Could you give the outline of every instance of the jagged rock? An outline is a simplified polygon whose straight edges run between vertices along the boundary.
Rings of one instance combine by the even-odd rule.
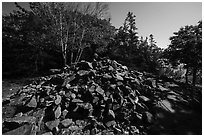
[[[58,118],[57,120],[51,121],[46,122],[45,125],[51,130],[53,130],[53,128],[58,127],[58,126],[60,122],[60,120]]]
[[[37,107],[37,102],[35,96],[33,96],[29,103],[26,105],[29,107],[35,107],[33,108]]]
[[[26,122],[31,122],[27,118],[36,117],[36,120],[32,121],[36,126],[35,134],[78,134],[80,130],[82,134],[96,134],[100,133],[103,134],[102,130],[107,131],[104,134],[140,134],[139,131],[123,131],[122,128],[136,129],[139,127],[131,127],[131,121],[133,118],[137,122],[143,119],[144,123],[140,122],[136,125],[144,128],[145,123],[152,123],[153,119],[153,115],[148,112],[148,107],[144,104],[147,102],[153,103],[152,97],[154,94],[154,86],[152,86],[152,81],[150,80],[149,84],[144,82],[145,78],[142,73],[135,71],[129,71],[127,67],[109,59],[99,60],[92,63],[84,61],[79,62],[73,66],[69,67],[63,73],[41,78],[33,83],[24,87],[17,92],[17,94],[13,95],[11,101],[5,104],[5,105],[23,108],[17,111],[23,115],[18,115],[21,120],[16,120],[21,123]],[[92,122],[90,131],[85,130],[85,128],[90,122],[90,118],[95,119],[95,125]],[[13,112],[9,112],[11,118],[15,115],[16,110]],[[84,122],[75,122],[78,120],[84,120]],[[137,112],[137,117],[132,115]],[[115,132],[111,132],[112,128],[114,128]],[[4,116],[2,120],[6,120]],[[100,127],[98,123],[102,123]],[[47,132],[48,128],[51,132]],[[26,114],[26,117],[22,117]]]
[[[173,107],[171,103],[167,100],[161,100],[163,101],[159,102],[161,108],[172,113],[176,112],[175,111],[172,107]]]
[[[52,132],[45,132],[47,133],[43,133],[42,135],[53,135]]]
[[[68,111],[68,110],[66,109],[62,111],[62,117],[64,120],[67,115]]]
[[[159,89],[164,92],[165,91],[169,91],[169,89],[164,87],[160,85],[159,84]]]
[[[144,123],[148,124],[152,124],[154,122],[154,118],[152,114],[149,112],[144,112],[142,115],[142,119],[144,122]]]
[[[61,122],[64,127],[67,127],[72,124],[73,120],[72,122],[72,119],[65,119],[62,121]]]
[[[72,131],[78,130],[79,127],[77,126],[70,126],[68,129]]]
[[[142,101],[147,102],[151,100],[145,96],[139,96],[139,97]]]
[[[23,123],[27,123],[25,122],[30,123],[34,123],[36,119],[35,117],[31,116],[19,116],[12,118],[8,118],[4,119],[4,122],[15,122],[20,124]]]
[[[55,118],[59,118],[61,115],[61,107],[59,105],[55,111]]]
[[[55,103],[56,105],[60,104],[62,99],[60,95],[57,95],[56,98]]]
[[[26,124],[20,127],[5,133],[2,135],[30,135],[32,130],[33,126],[28,124]]]

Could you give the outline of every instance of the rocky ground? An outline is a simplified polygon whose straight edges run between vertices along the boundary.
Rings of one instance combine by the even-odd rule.
[[[121,65],[114,61],[108,60],[90,63],[88,62],[82,62],[78,64],[73,68],[68,68],[65,73],[47,77],[38,78],[31,84],[31,80],[26,79],[22,80],[2,80],[2,86],[3,90],[2,95],[3,100],[2,103],[2,132],[7,135],[18,134],[46,134],[50,135],[57,134],[133,134],[151,134],[179,135],[194,134],[198,135],[202,134],[202,101],[201,88],[184,85],[184,84],[166,79],[159,79],[157,85],[155,76],[151,74],[134,71],[129,71],[127,67]]]

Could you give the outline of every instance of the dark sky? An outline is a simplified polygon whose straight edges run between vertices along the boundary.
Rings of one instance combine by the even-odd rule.
[[[179,30],[181,26],[189,25],[193,25],[197,24],[198,21],[202,19],[202,3],[200,2],[110,2],[109,5],[109,10],[111,14],[111,23],[117,28],[121,26],[128,12],[129,11],[133,12],[136,16],[136,25],[138,29],[139,36],[141,36],[145,37],[151,35],[149,34],[153,34],[156,41],[159,47],[167,47],[168,44],[170,44],[169,37],[173,35],[173,32],[175,32]],[[15,9],[15,6],[13,2],[2,2],[2,6],[3,14],[6,14],[10,12]],[[29,7],[27,2],[18,2],[22,7],[27,8]]]

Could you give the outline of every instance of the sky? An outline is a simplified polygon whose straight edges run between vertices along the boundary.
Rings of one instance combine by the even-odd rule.
[[[113,25],[117,27],[121,26],[124,22],[124,20],[127,15],[128,11],[133,12],[136,17],[136,25],[138,29],[139,36],[141,36],[145,37],[151,35],[149,34],[153,34],[154,37],[156,42],[159,47],[166,48],[170,43],[169,36],[173,36],[173,32],[175,32],[179,30],[182,26],[189,25],[196,25],[198,21],[202,19],[202,3],[196,2],[163,2],[133,2],[125,3],[119,2],[121,3],[111,3],[109,9],[110,7],[110,11],[112,19],[111,21]]]
[[[136,15],[136,25],[138,29],[138,32],[139,36],[148,37],[152,33],[158,46],[162,48],[167,48],[170,43],[169,37],[173,36],[173,32],[177,32],[180,28],[185,26],[186,25],[196,25],[198,21],[202,19],[202,3],[200,2],[110,2],[109,5],[109,9],[111,16],[111,21],[112,25],[118,28],[123,24],[128,12],[133,12],[134,15]],[[11,12],[15,7],[14,3],[10,2],[11,3],[2,3],[2,13],[5,14]],[[24,7],[28,7],[28,3],[25,3],[27,2],[19,4]]]

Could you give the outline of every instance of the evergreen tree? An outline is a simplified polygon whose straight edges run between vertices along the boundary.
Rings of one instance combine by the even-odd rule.
[[[137,47],[139,42],[137,29],[136,24],[135,17],[136,17],[132,12],[128,12],[127,17],[125,19],[123,26],[120,27],[117,34],[116,35],[116,41],[118,41],[117,43],[122,47],[119,47],[123,53],[123,55],[122,53],[123,58],[130,60],[132,54],[136,51],[138,47]]]
[[[191,68],[193,72],[193,79],[192,84],[195,85],[196,81],[196,76],[199,69],[201,69],[202,65],[202,21],[200,21],[199,20],[198,25],[193,26],[193,25],[182,27],[179,31],[174,33],[175,36],[170,37],[171,43],[167,49],[165,51],[165,55],[171,62],[182,63],[186,64],[186,70],[187,68],[186,77],[186,83],[188,83],[188,73]]]

